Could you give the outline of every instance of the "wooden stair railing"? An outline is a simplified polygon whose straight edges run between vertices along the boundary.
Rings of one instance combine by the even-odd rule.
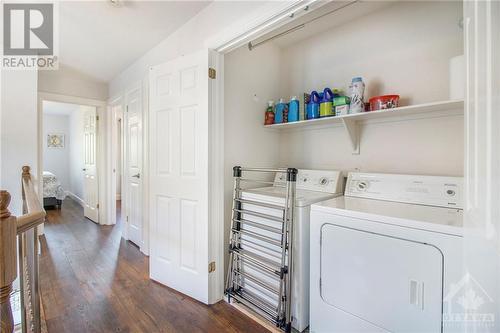
[[[0,190],[0,319],[1,323],[0,333],[12,333],[14,329],[13,315],[10,300],[13,284],[17,277],[18,271],[20,276],[22,332],[32,332],[37,333],[41,332],[40,313],[40,305],[38,261],[39,248],[37,227],[44,222],[46,214],[38,199],[31,177],[29,166],[24,166],[22,174],[22,185],[23,215],[18,217],[12,216],[8,208],[11,198],[9,192]],[[16,252],[16,243],[19,248]],[[18,262],[20,267],[16,267]]]
[[[12,332],[14,328],[12,312],[10,301],[10,297],[13,283],[17,277],[17,255],[16,248],[17,222],[16,217],[11,215],[8,208],[11,199],[9,192],[1,190],[0,195],[0,313],[1,325],[0,330],[2,333],[7,332]]]

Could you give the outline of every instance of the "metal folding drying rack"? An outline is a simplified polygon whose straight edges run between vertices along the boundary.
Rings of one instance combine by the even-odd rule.
[[[234,183],[234,191],[229,250],[230,258],[225,292],[230,303],[232,298],[286,332],[291,332],[291,300],[293,259],[292,252],[293,227],[296,191],[297,168],[280,169],[244,168],[236,165],[233,169]],[[242,193],[245,189],[241,187],[242,183],[251,184],[258,186],[273,184],[273,182],[247,178],[243,177],[243,173],[273,174],[278,173],[286,174],[286,193],[284,205],[266,203],[254,200],[242,199]],[[269,208],[283,213],[278,217],[248,209],[244,206]],[[269,247],[273,247],[275,255],[275,260],[271,260],[267,257],[254,252],[259,246],[269,251]],[[248,283],[259,287],[278,302],[271,302],[261,295],[252,291]],[[269,221],[277,226],[271,227],[265,223],[255,222],[256,217],[260,221]],[[252,246],[242,246],[242,236],[244,241],[252,244]],[[270,284],[268,279],[274,279],[274,283]],[[267,235],[262,235],[259,231],[263,231]],[[268,234],[275,234],[274,238]]]

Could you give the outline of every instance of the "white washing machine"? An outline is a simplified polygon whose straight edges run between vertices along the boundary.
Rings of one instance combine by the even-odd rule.
[[[344,180],[341,172],[335,171],[309,170],[299,170],[296,185],[296,205],[293,235],[293,260],[291,313],[292,317],[292,326],[300,332],[309,326],[309,243],[310,235],[309,230],[310,208],[311,204],[343,195]],[[286,174],[277,173],[273,185],[274,186],[242,191],[241,198],[269,204],[269,208],[250,204],[243,204],[243,209],[278,217],[283,214],[282,210],[272,208],[272,205],[284,205],[285,197]],[[276,307],[279,301],[265,287],[278,288],[279,280],[274,276],[268,276],[259,272],[250,266],[243,264],[242,271],[257,278],[261,281],[265,281],[266,287],[251,279],[243,279],[244,289],[262,299],[271,308]],[[269,242],[261,242],[257,239],[241,235],[241,249],[247,249],[254,253],[274,262],[279,266],[280,255],[277,251],[280,247],[270,245]],[[241,226],[243,230],[259,233],[280,243],[280,237],[277,232],[272,232],[273,228],[279,228],[280,224],[274,221],[247,214],[242,214],[242,218],[268,227],[269,232],[246,225]]]
[[[311,276],[310,280],[311,332],[357,332],[457,332],[461,330],[461,322],[445,319],[454,318],[461,311],[455,300],[456,286],[463,277],[462,266],[462,178],[358,173],[349,173],[344,196],[313,205],[311,211]]]

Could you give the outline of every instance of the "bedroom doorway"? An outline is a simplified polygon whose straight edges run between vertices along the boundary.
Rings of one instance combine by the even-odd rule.
[[[43,201],[45,209],[61,209],[64,204],[65,200],[72,200],[82,206],[83,216],[94,222],[99,223],[99,202],[97,169],[98,149],[97,108],[92,106],[43,100],[42,105],[42,127],[43,147],[42,151],[43,179]]]

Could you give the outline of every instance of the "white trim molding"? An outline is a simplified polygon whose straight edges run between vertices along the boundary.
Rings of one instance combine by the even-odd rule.
[[[209,182],[209,200],[208,204],[209,214],[209,251],[210,261],[216,262],[216,269],[214,273],[209,274],[209,304],[213,304],[223,299],[224,293],[224,285],[225,269],[224,252],[226,248],[224,236],[224,79],[224,55],[213,51],[209,51],[209,67],[216,69],[216,80],[209,80],[209,113],[210,117],[209,124],[209,168],[208,172]]]
[[[79,205],[83,207],[84,206],[84,202],[83,199],[82,199],[75,194],[69,191],[67,191],[65,192],[67,196],[68,196],[78,203]]]

